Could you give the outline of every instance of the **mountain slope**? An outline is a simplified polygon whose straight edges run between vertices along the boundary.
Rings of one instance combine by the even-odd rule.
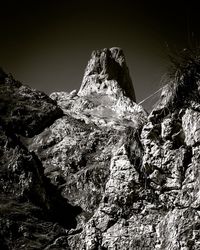
[[[0,230],[0,243],[1,249],[41,249],[51,244],[59,238],[66,234],[66,229],[76,227],[76,216],[80,211],[80,209],[69,204],[67,200],[62,197],[60,193],[49,181],[45,176],[43,167],[37,156],[33,152],[29,152],[27,148],[21,143],[22,136],[33,136],[42,131],[47,126],[63,115],[62,111],[53,100],[43,93],[32,89],[14,80],[12,76],[0,71],[0,110],[1,114],[0,121]],[[63,245],[67,246],[66,240]]]
[[[18,207],[24,202],[35,208],[28,212],[26,218],[20,216],[20,222],[23,226],[31,218],[29,225],[35,225],[37,220],[36,232],[37,238],[30,228],[26,229],[30,236],[22,236],[11,228],[4,229],[1,235],[1,241],[5,249],[39,249],[77,249],[93,250],[98,249],[141,250],[145,249],[176,250],[196,250],[200,248],[199,233],[200,224],[199,211],[200,205],[199,176],[199,148],[200,136],[199,132],[200,104],[199,88],[200,78],[200,62],[198,54],[191,58],[187,56],[173,69],[166,85],[163,89],[158,104],[148,116],[141,106],[135,103],[135,94],[125,61],[124,54],[120,48],[111,48],[93,52],[85,72],[82,84],[79,91],[51,93],[51,100],[45,96],[41,101],[41,105],[48,108],[37,110],[31,102],[29,108],[34,109],[34,115],[30,114],[37,126],[34,131],[30,118],[23,126],[27,133],[22,133],[12,125],[13,119],[13,113],[4,108],[4,114],[2,121],[2,126],[5,131],[2,135],[1,154],[3,165],[1,175],[2,183],[2,195],[11,190],[7,197],[9,203],[14,199]],[[11,157],[13,149],[7,149],[9,139],[5,137],[6,132],[14,140],[18,150],[23,150],[23,157],[31,160],[27,163],[24,159],[19,172],[25,178],[25,182],[17,180],[10,183],[10,171],[14,172],[16,159]],[[57,110],[57,112],[48,112],[49,119],[40,126],[43,115],[45,120],[46,110]],[[2,216],[0,221],[6,225],[4,219],[9,214],[2,210]],[[40,215],[36,219],[33,211],[36,207],[40,211]],[[0,78],[4,84],[8,84],[2,71]],[[20,124],[27,115],[17,115]],[[34,185],[28,185],[30,176],[34,176]],[[44,226],[47,220],[50,229],[49,234]],[[24,194],[22,201],[17,199],[20,192]],[[57,225],[58,233],[52,227],[53,221]],[[32,96],[38,95],[36,91],[31,90]],[[12,232],[13,237],[8,237],[6,232]],[[8,96],[5,87],[2,92]],[[24,183],[15,187],[15,183]],[[40,238],[44,234],[44,243]],[[31,171],[37,174],[27,174]],[[37,123],[37,114],[40,118]]]

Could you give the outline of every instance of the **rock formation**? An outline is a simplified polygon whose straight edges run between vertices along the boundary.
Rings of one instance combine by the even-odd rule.
[[[86,68],[81,87],[79,91],[80,96],[96,93],[104,93],[118,96],[123,95],[127,96],[135,102],[135,94],[131,79],[129,73],[129,71],[126,65],[125,58],[124,54],[121,48],[114,47],[112,48],[93,51],[91,58]]]
[[[0,110],[1,114],[0,121],[0,248],[4,250],[9,249],[42,249],[57,240],[62,240],[62,236],[66,234],[66,229],[76,227],[76,216],[82,209],[70,205],[67,200],[62,197],[60,193],[50,182],[45,176],[43,167],[41,162],[34,153],[29,151],[22,143],[24,136],[32,136],[43,131],[43,129],[53,123],[57,118],[62,117],[63,113],[53,100],[43,93],[30,88],[14,80],[12,76],[5,74],[1,69],[0,74]],[[67,246],[67,242],[63,241],[63,245]]]
[[[200,64],[198,60],[186,62],[177,70],[163,89],[159,103],[148,116],[141,106],[135,103],[135,95],[122,50],[117,47],[93,52],[87,67],[80,90],[70,92],[57,92],[50,95],[51,99],[44,94],[21,84],[2,71],[0,72],[1,116],[1,149],[0,154],[1,160],[0,181],[1,189],[0,224],[1,228],[0,241],[3,249],[40,249],[51,250],[55,249],[100,250],[141,250],[145,249],[176,250],[200,250],[200,199],[199,148],[200,136],[199,129],[200,109],[199,82]],[[12,101],[9,100],[12,93]]]

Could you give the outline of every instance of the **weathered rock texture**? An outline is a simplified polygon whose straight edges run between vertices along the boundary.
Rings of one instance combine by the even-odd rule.
[[[77,207],[73,207],[62,197],[60,193],[50,182],[45,176],[42,164],[34,153],[29,152],[20,140],[20,135],[34,135],[41,132],[47,126],[54,122],[57,118],[62,116],[62,110],[47,96],[43,93],[34,90],[15,81],[11,76],[7,75],[2,71],[0,74],[0,110],[1,114],[0,121],[0,249],[43,249],[54,244],[58,246],[53,249],[67,249],[67,242],[63,237],[70,228],[76,227],[76,221],[75,217],[81,210]],[[60,248],[59,241],[66,247]]]
[[[52,117],[47,122],[41,125],[37,120],[36,116],[43,117],[43,109],[37,110],[31,102],[28,110],[34,109],[33,119],[37,128],[30,125],[32,138],[25,138],[26,133],[21,133],[22,137],[15,134],[21,132],[12,126],[12,112],[4,111],[4,116],[2,120],[1,145],[1,179],[2,207],[0,224],[3,229],[0,240],[5,249],[61,249],[94,250],[98,249],[139,250],[147,249],[172,250],[195,250],[200,249],[200,176],[199,172],[200,146],[199,121],[200,117],[199,76],[199,65],[197,60],[186,62],[181,70],[177,71],[163,90],[160,101],[148,117],[141,106],[135,103],[134,91],[130,79],[122,50],[118,48],[113,48],[93,52],[92,57],[88,64],[80,90],[69,93],[59,92],[51,94],[52,102],[45,95],[42,104]],[[1,73],[0,77],[5,85],[5,74]],[[30,123],[23,124],[26,131],[30,131],[27,127]],[[31,90],[32,96],[38,93]]]
[[[19,82],[14,80],[12,76],[5,74],[0,68],[0,106],[1,122],[6,128],[11,130],[15,133],[20,134],[24,136],[32,136],[36,134],[41,132],[44,128],[48,126],[57,118],[62,117],[62,110],[57,106],[56,106],[54,101],[42,92],[37,91],[27,86],[23,85]]]
[[[123,95],[127,96],[135,102],[135,94],[134,90],[127,66],[126,67],[125,57],[121,48],[114,47],[110,49],[105,49],[93,51],[91,58],[87,65],[83,79],[82,85],[79,91],[79,95],[86,95],[96,93],[104,93],[117,96]]]

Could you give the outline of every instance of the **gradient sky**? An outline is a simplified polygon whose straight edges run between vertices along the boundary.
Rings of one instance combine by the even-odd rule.
[[[97,1],[75,1],[59,0],[11,1],[7,0],[0,8],[1,12],[0,17],[1,26],[0,37],[0,66],[7,72],[11,72],[16,79],[33,87],[48,93],[55,91],[70,91],[74,89],[79,89],[85,68],[90,57],[92,50],[107,47],[112,47],[117,46],[121,47],[124,51],[135,89],[137,101],[140,101],[155,91],[161,86],[160,79],[166,71],[168,66],[168,47],[172,50],[184,48],[189,45],[194,45],[199,42],[199,10],[195,1],[150,1],[126,1],[128,0],[114,1],[105,0]]]

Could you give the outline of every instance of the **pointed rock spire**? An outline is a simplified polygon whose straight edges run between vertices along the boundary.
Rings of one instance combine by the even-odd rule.
[[[126,64],[125,57],[122,48],[114,47],[109,49],[105,48],[100,50],[93,51],[90,59],[86,68],[81,87],[78,94],[81,96],[88,95],[92,93],[98,93],[112,95],[116,95],[117,97],[123,94],[131,99],[131,100],[136,101],[135,94],[128,68]]]

